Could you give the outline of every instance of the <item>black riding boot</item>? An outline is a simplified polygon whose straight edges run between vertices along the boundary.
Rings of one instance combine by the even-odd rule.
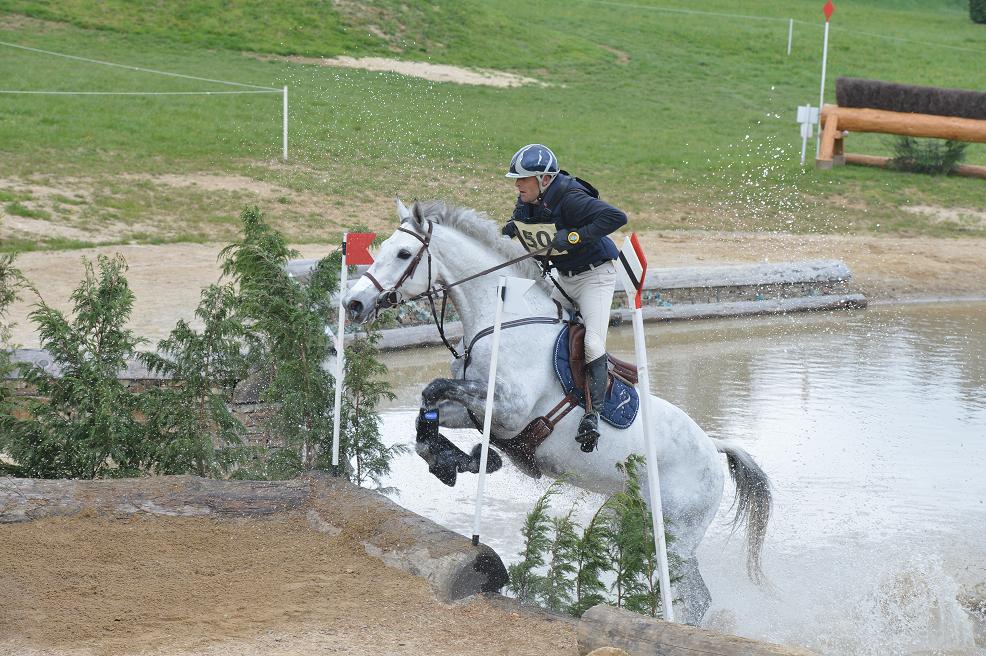
[[[579,425],[576,437],[576,441],[580,443],[580,447],[583,452],[590,453],[596,449],[599,433],[599,411],[604,405],[608,382],[608,376],[607,357],[604,355],[586,364],[587,387],[588,397],[586,405],[587,410]]]

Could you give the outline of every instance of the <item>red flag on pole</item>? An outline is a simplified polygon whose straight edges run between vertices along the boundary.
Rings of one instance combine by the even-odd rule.
[[[375,233],[347,233],[344,245],[345,263],[348,265],[372,265],[374,261],[368,250],[372,243],[376,235]]]
[[[640,309],[642,304],[642,292],[647,269],[647,262],[642,248],[637,238],[636,233],[632,233],[630,237],[626,239],[618,257],[619,262],[622,266],[618,270],[626,292],[633,300],[633,307]]]
[[[823,10],[827,23],[831,17],[835,10],[835,7],[831,0],[828,0],[824,6]]]

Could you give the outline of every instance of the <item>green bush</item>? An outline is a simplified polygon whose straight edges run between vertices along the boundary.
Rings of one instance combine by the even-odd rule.
[[[573,509],[560,518],[549,516],[550,499],[557,493],[561,480],[553,484],[537,502],[526,518],[522,533],[524,544],[521,561],[508,568],[509,579],[508,589],[524,602],[538,602],[552,609],[579,616],[593,605],[606,602],[640,613],[656,617],[661,610],[658,560],[654,548],[653,525],[649,508],[640,490],[638,469],[643,459],[634,455],[618,467],[624,476],[624,489],[606,500],[581,532],[572,519]],[[676,580],[676,564],[671,562],[671,579]],[[613,577],[609,587],[602,582],[605,575]]]
[[[98,258],[98,270],[87,260],[85,278],[73,293],[74,318],[69,318],[40,300],[31,315],[53,363],[48,370],[33,365],[22,374],[39,397],[27,404],[28,419],[14,419],[12,393],[5,377],[14,371],[4,315],[24,282],[9,255],[0,256],[0,451],[10,462],[0,459],[0,471],[17,476],[78,479],[188,473],[212,477],[287,478],[312,469],[330,470],[334,391],[334,382],[326,367],[331,345],[327,327],[336,316],[332,296],[338,291],[341,251],[319,261],[306,286],[287,274],[285,266],[292,255],[282,235],[265,223],[258,208],[243,211],[243,239],[223,249],[224,271],[230,282],[205,288],[196,312],[204,327],[198,332],[181,320],[154,353],[136,353],[141,340],[126,328],[134,298],[125,276],[126,264],[122,258]],[[340,442],[341,472],[356,484],[378,483],[403,446],[386,447],[380,438],[377,406],[382,399],[394,398],[376,353],[379,334],[371,330],[347,345]],[[251,371],[262,381],[261,401],[277,407],[265,428],[282,443],[272,449],[243,447],[244,427],[229,409],[233,389]],[[134,394],[117,377],[135,357],[168,382]]]
[[[11,359],[13,347],[10,343],[10,325],[6,323],[6,317],[9,306],[18,298],[18,292],[24,283],[21,272],[13,266],[14,259],[13,255],[0,255],[0,436],[7,435],[12,429],[14,421],[14,400],[12,387],[8,379],[17,369]],[[10,473],[5,463],[0,459],[0,473]],[[3,448],[3,439],[0,437],[0,448]]]
[[[167,375],[169,384],[147,390],[142,397],[146,446],[151,451],[150,462],[158,474],[192,473],[202,476],[220,476],[230,472],[247,453],[241,448],[244,428],[227,406],[237,383],[247,376],[246,360],[241,353],[244,326],[235,316],[235,291],[231,285],[212,285],[203,291],[196,315],[205,324],[202,333],[195,331],[183,320],[179,321],[166,340],[159,341],[156,353],[141,353],[139,357],[151,371]]]
[[[894,156],[890,161],[890,167],[898,170],[935,175],[949,174],[965,158],[966,143],[949,140],[944,141],[933,139],[926,139],[922,140],[911,137],[899,136],[892,144]]]
[[[969,4],[970,16],[973,21],[981,24],[986,23],[986,0],[970,0]]]
[[[147,464],[147,453],[141,424],[137,421],[138,399],[117,377],[132,357],[140,340],[126,328],[134,298],[125,277],[126,263],[119,257],[112,259],[100,255],[97,273],[91,261],[85,261],[86,277],[71,296],[74,306],[74,318],[70,320],[41,299],[30,316],[37,325],[42,347],[48,351],[58,375],[36,365],[25,370],[24,377],[44,400],[34,400],[29,405],[30,419],[16,422],[3,438],[2,448],[17,464],[11,468],[16,475],[43,478],[87,478],[139,476]]]

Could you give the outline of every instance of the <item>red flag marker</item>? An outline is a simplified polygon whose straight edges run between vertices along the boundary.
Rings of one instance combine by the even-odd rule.
[[[368,249],[369,249],[377,233],[347,233],[344,244],[345,262],[348,265],[372,265],[374,261]]]
[[[827,23],[831,17],[835,10],[835,7],[831,0],[828,0],[824,6],[823,10]]]

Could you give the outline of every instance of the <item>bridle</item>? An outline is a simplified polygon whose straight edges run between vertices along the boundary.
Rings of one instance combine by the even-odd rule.
[[[451,344],[445,334],[444,324],[449,289],[502,268],[510,266],[525,259],[546,253],[550,250],[550,246],[534,251],[484,270],[452,283],[434,286],[432,282],[432,259],[429,247],[433,233],[434,223],[428,219],[426,232],[424,236],[401,226],[397,231],[407,233],[421,242],[421,246],[412,258],[403,272],[391,288],[387,289],[368,271],[363,273],[379,292],[374,307],[374,312],[411,302],[424,297],[428,298],[434,321],[444,344],[456,359],[465,358],[468,366],[470,351],[477,340],[491,333],[484,330],[477,334],[461,354]],[[428,280],[426,291],[406,299],[399,289],[415,272],[425,254],[427,254]],[[548,323],[545,318],[532,317],[505,323],[504,327],[534,323]],[[442,295],[440,313],[436,306],[435,296]],[[559,317],[550,319],[551,323],[561,322],[561,309],[559,305]]]
[[[432,221],[428,221],[428,228],[424,237],[413,231],[407,229],[402,226],[398,228],[398,232],[403,232],[412,236],[422,244],[401,275],[390,289],[385,289],[375,277],[367,271],[361,275],[367,277],[379,292],[374,308],[375,312],[415,300],[426,295],[430,297],[439,290],[432,290],[432,278],[431,255],[429,248],[434,225]],[[400,288],[409,278],[413,276],[425,252],[428,256],[428,291],[409,299],[404,299]]]

